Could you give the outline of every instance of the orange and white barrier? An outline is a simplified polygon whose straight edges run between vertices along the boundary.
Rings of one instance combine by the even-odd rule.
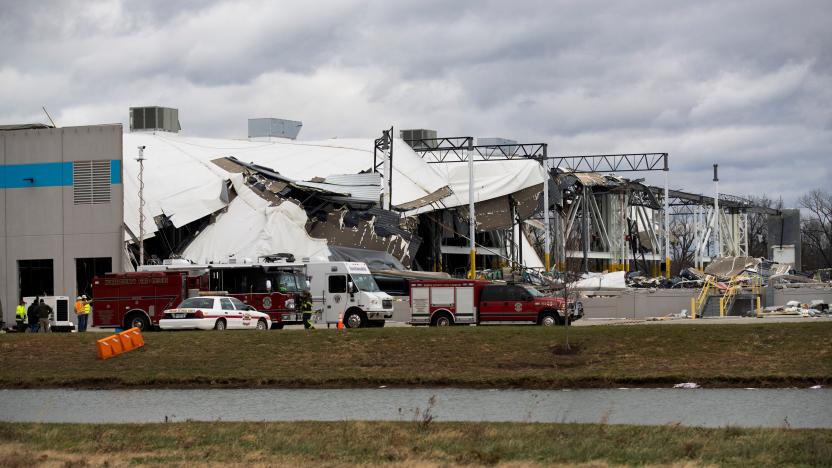
[[[97,341],[97,349],[98,357],[103,360],[113,357],[136,348],[142,347],[145,344],[139,328],[133,328],[110,336]]]

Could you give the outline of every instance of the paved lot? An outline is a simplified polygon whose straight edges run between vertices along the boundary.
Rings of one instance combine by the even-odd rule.
[[[800,323],[812,321],[831,322],[832,317],[824,317],[808,318],[793,316],[758,318],[748,317],[702,318],[694,320],[684,319],[651,320],[643,319],[584,319],[574,322],[573,326],[626,325],[638,325],[642,324],[655,325],[674,325],[695,324],[699,325],[734,324],[788,323]],[[387,321],[384,327],[412,327],[408,323],[398,321]],[[113,329],[88,328],[88,331],[112,333]],[[289,325],[284,328],[288,330],[303,329],[303,325]],[[318,328],[327,328],[319,324]]]

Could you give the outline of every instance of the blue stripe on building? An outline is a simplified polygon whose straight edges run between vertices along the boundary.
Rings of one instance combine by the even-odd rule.
[[[111,184],[121,184],[121,160],[110,160],[111,176]]]
[[[47,163],[0,165],[0,189],[40,187],[73,186],[73,162],[52,162]],[[121,184],[121,160],[110,160],[111,184]]]

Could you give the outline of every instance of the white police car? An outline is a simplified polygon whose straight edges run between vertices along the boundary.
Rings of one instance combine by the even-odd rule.
[[[163,330],[199,329],[208,330],[245,329],[268,330],[271,326],[271,320],[267,314],[257,311],[252,307],[235,298],[222,296],[202,296],[185,299],[177,308],[164,310],[163,318],[159,320],[159,327]]]

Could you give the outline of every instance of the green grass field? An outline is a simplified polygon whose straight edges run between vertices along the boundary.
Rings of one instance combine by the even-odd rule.
[[[547,388],[577,387],[662,386],[691,380],[705,386],[803,386],[832,383],[832,322],[740,325],[609,326],[571,327],[568,332],[574,353],[562,352],[567,331],[563,327],[547,328],[530,326],[372,329],[341,331],[335,329],[207,332],[145,332],[145,347],[105,361],[97,360],[95,342],[103,334],[0,334],[0,388],[51,387],[305,387],[432,386]]]
[[[586,464],[590,466],[626,465],[727,466],[828,466],[832,456],[832,430],[702,428],[562,424],[495,423],[431,423],[414,422],[183,423],[131,425],[93,425],[0,423],[0,465],[26,467],[41,464],[56,466],[115,466],[143,464],[191,466],[195,464],[230,464],[240,466],[382,464],[413,466],[483,465],[540,466]]]

